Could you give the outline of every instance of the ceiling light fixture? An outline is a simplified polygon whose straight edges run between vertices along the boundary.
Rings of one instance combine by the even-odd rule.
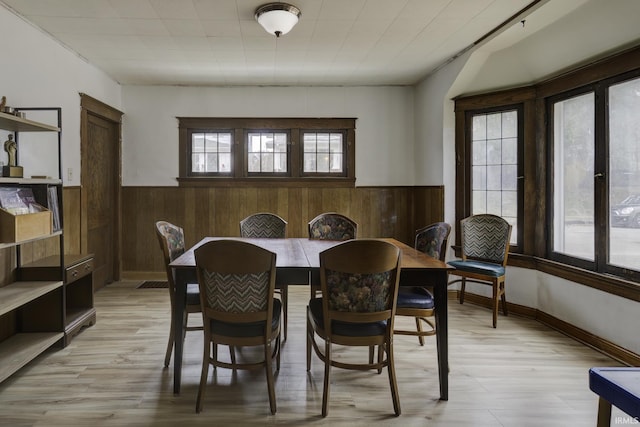
[[[284,34],[287,34],[297,23],[301,15],[301,11],[295,6],[285,3],[278,2],[276,3],[270,3],[260,6],[255,12],[255,18],[262,27],[269,33],[279,37]]]

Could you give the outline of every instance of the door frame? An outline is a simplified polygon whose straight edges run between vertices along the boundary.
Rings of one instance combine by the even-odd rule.
[[[81,170],[80,209],[80,247],[82,253],[88,253],[88,232],[86,187],[83,185],[85,177],[85,169],[87,162],[85,157],[88,152],[88,115],[97,116],[116,125],[116,139],[115,168],[114,173],[117,179],[113,195],[114,201],[115,224],[113,224],[113,238],[114,246],[113,263],[113,273],[114,281],[121,279],[121,256],[122,252],[121,223],[122,151],[122,117],[124,113],[84,93],[80,93],[81,118],[80,129]]]

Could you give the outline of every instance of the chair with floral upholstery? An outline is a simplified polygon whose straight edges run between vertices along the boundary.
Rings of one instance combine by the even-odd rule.
[[[416,330],[395,329],[394,334],[405,335],[418,336],[420,345],[424,345],[424,337],[434,335],[435,333],[435,325],[433,321],[435,308],[433,295],[427,287],[430,284],[425,284],[425,287],[400,287],[398,297],[396,315],[401,316],[410,316],[415,318]],[[445,261],[446,249],[451,227],[448,223],[442,222],[437,222],[417,230],[415,234],[415,249],[443,262]],[[422,328],[423,323],[428,327],[426,330]]]
[[[456,268],[448,274],[461,277],[448,283],[461,282],[459,301],[462,305],[464,301],[465,287],[467,282],[476,283],[492,286],[493,292],[493,327],[496,328],[499,304],[501,300],[504,315],[508,315],[505,288],[505,278],[510,239],[512,227],[506,220],[498,216],[489,214],[479,214],[465,218],[460,222],[462,259],[451,261],[447,263]]]
[[[354,221],[346,216],[335,212],[326,212],[317,216],[308,223],[308,233],[309,239],[322,240],[343,241],[357,238],[358,224]],[[319,294],[320,290],[317,284],[310,287],[312,298]]]
[[[250,215],[240,222],[240,233],[241,237],[252,238],[286,238],[287,221],[275,214],[263,212]],[[284,284],[276,284],[276,289],[280,294],[283,312],[283,341],[286,341],[287,337],[288,321],[287,317],[288,309],[288,285]]]
[[[356,238],[357,230],[358,226],[356,222],[344,215],[333,212],[327,212],[317,216],[308,223],[309,239],[327,240],[342,241]]]
[[[307,310],[307,370],[311,371],[311,354],[313,350],[320,360],[324,362],[324,378],[322,412],[324,418],[328,412],[328,405],[331,367],[356,370],[381,370],[387,367],[394,411],[397,416],[401,413],[394,363],[393,342],[393,332],[400,267],[400,250],[392,244],[381,240],[363,239],[345,241],[320,253],[320,277],[322,296],[318,298],[311,298]],[[362,346],[379,348],[377,361],[364,364],[347,362],[341,357],[333,358],[332,347],[335,343],[341,346]],[[324,342],[323,351],[318,341]]]
[[[273,359],[276,363],[276,370],[280,370],[280,331],[281,305],[280,300],[274,297],[276,270],[276,254],[248,242],[224,239],[207,242],[194,251],[198,280],[200,287],[201,310],[203,315],[204,333],[202,368],[196,404],[196,413],[202,410],[209,369],[209,365],[221,368],[250,370],[263,368],[266,373],[268,395],[271,413],[276,414],[276,401],[273,370]],[[262,347],[263,353],[261,360],[236,360],[233,349],[237,347],[253,347]],[[218,345],[229,346],[231,358],[230,362],[219,358]]]
[[[175,259],[185,252],[185,248],[184,233],[182,228],[166,221],[158,221],[155,223],[156,233],[163,255],[164,262],[169,288],[171,311],[173,313],[176,299],[175,294],[175,284],[173,271],[169,264]],[[188,326],[188,317],[190,313],[196,313],[200,312],[200,299],[197,281],[194,276],[192,283],[187,284],[186,306],[184,313],[185,318],[183,323],[185,327],[181,334],[180,338],[184,339],[185,331],[202,330],[201,326]],[[173,322],[171,322],[169,337],[163,366],[168,367],[170,360],[176,337]]]

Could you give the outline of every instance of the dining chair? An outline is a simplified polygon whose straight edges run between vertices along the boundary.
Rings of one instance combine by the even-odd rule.
[[[263,212],[250,215],[240,221],[240,233],[241,237],[252,238],[286,238],[287,221],[275,214]],[[282,303],[283,337],[283,341],[287,340],[288,318],[288,285],[276,284],[276,290],[280,295]]]
[[[312,349],[324,364],[322,416],[327,417],[331,367],[356,370],[380,370],[387,367],[394,411],[396,415],[400,415],[401,411],[394,365],[393,334],[400,266],[400,249],[386,241],[369,239],[345,241],[320,253],[320,279],[322,296],[318,298],[311,298],[307,307],[307,371],[311,370],[311,355]],[[334,343],[343,346],[376,346],[380,349],[377,360],[366,364],[350,363],[340,358],[334,358],[332,351]],[[324,343],[324,350],[320,349],[316,336]]]
[[[356,222],[344,215],[334,212],[327,212],[318,215],[308,223],[308,234],[310,239],[327,240],[342,241],[356,238],[357,230],[358,226]]]
[[[436,331],[436,326],[434,322],[435,305],[433,296],[428,287],[429,283],[424,286],[410,287],[400,287],[398,294],[396,316],[409,316],[415,318],[416,330],[396,329],[394,334],[417,336],[422,347],[424,343],[424,337],[434,335]],[[452,227],[447,222],[437,222],[418,229],[415,234],[414,248],[434,258],[444,262],[445,260],[448,238]],[[423,323],[428,328],[423,330]]]
[[[185,252],[185,248],[184,233],[182,228],[166,221],[158,221],[155,223],[156,233],[163,255],[165,268],[169,289],[171,312],[174,313],[176,301],[175,290],[176,292],[173,269],[168,265],[175,259]],[[186,306],[184,312],[184,319],[183,323],[185,326],[181,332],[180,339],[184,340],[186,331],[202,330],[202,326],[188,326],[188,318],[190,313],[196,313],[200,312],[200,299],[197,281],[194,276],[193,283],[187,283]],[[176,336],[172,320],[170,329],[168,342],[165,355],[164,366],[168,368]]]
[[[508,315],[505,288],[505,278],[510,239],[512,227],[506,220],[498,216],[490,214],[476,214],[460,221],[462,258],[448,262],[454,269],[448,274],[457,276],[461,278],[450,281],[449,284],[461,282],[459,301],[463,305],[466,285],[467,282],[476,283],[492,286],[493,292],[492,298],[493,306],[493,328],[497,327],[498,308],[501,300],[504,316]]]
[[[217,240],[205,243],[194,251],[198,281],[200,289],[200,299],[204,328],[204,335],[202,369],[196,404],[196,413],[202,411],[209,366],[247,370],[265,368],[271,415],[276,413],[276,401],[272,360],[276,360],[276,370],[280,369],[280,329],[281,301],[274,297],[276,270],[276,254],[247,242],[232,240]],[[238,361],[234,356],[233,347],[263,346],[263,359],[258,361]],[[231,360],[228,362],[219,358],[218,345],[229,345]]]
[[[314,240],[320,240],[343,241],[357,238],[358,224],[350,218],[344,215],[334,212],[327,212],[318,215],[308,223],[308,238]],[[310,289],[312,298],[318,295],[320,291],[319,285],[311,284]]]
[[[241,237],[254,238],[286,238],[287,221],[275,214],[263,212],[250,215],[240,221],[240,233]]]

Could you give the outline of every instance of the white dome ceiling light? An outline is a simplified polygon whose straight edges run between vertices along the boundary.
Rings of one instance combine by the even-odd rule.
[[[285,3],[278,2],[276,3],[270,3],[260,6],[255,12],[255,18],[262,27],[269,33],[279,37],[284,34],[287,34],[297,23],[301,15],[301,11],[295,6]]]

